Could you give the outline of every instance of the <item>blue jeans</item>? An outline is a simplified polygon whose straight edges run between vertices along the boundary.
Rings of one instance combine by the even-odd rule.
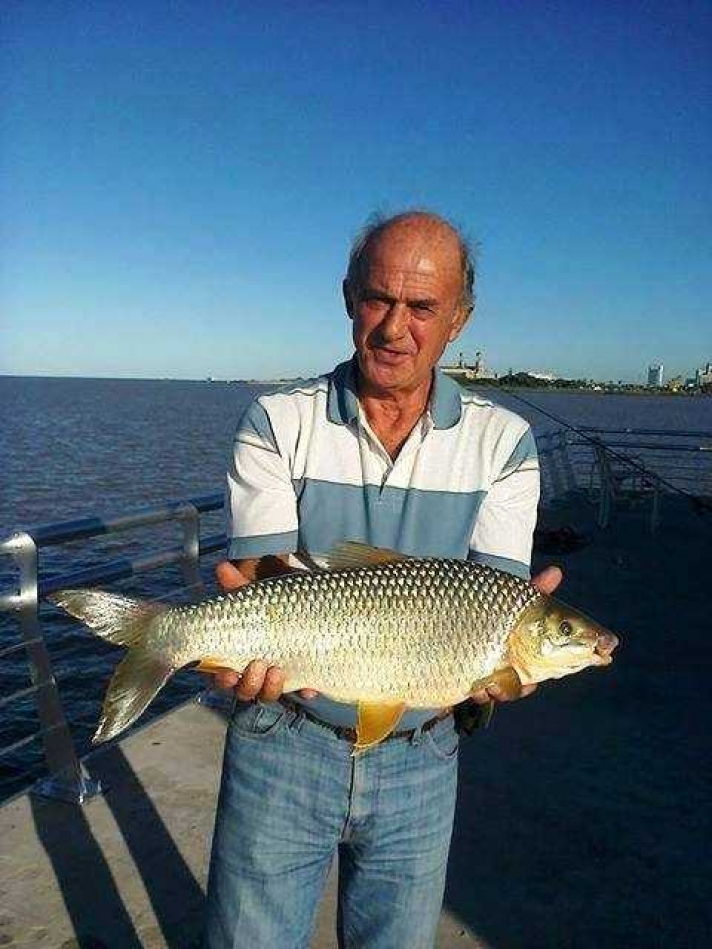
[[[208,886],[204,949],[270,949],[307,949],[317,906],[334,853],[339,853],[339,886],[338,936],[341,949],[429,949],[433,944],[441,907],[456,794],[458,740],[451,715],[427,732],[390,740],[354,758],[351,744],[297,711],[278,704],[236,704],[227,735]]]

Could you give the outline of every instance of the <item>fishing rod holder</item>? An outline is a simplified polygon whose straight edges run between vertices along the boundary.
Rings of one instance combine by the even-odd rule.
[[[199,595],[204,589],[200,568],[200,557],[225,549],[225,535],[201,536],[201,514],[222,510],[224,503],[223,494],[212,494],[171,502],[108,518],[93,517],[38,526],[12,535],[0,543],[0,555],[12,558],[17,570],[17,589],[0,595],[0,611],[16,617],[21,638],[0,649],[0,659],[24,648],[27,658],[31,685],[17,690],[2,699],[0,706],[10,705],[34,695],[40,728],[0,749],[0,760],[35,742],[41,740],[47,774],[32,786],[31,793],[82,805],[103,791],[101,785],[87,774],[79,757],[64,711],[42,625],[40,604],[44,595],[65,588],[97,585],[132,578],[142,573],[172,565],[180,565],[184,584],[183,592]],[[114,560],[93,567],[44,578],[40,569],[40,549],[132,530],[171,523],[177,523],[182,533],[182,546],[152,552],[144,556]]]

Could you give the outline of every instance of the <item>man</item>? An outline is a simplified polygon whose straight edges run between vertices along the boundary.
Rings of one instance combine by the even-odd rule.
[[[296,552],[325,553],[339,540],[355,540],[416,555],[472,557],[527,576],[538,496],[536,452],[528,425],[518,417],[462,390],[434,368],[447,344],[458,336],[472,309],[473,269],[465,242],[450,224],[432,213],[409,212],[372,226],[354,246],[344,284],[345,307],[353,324],[354,358],[320,379],[258,399],[247,410],[239,426],[228,481],[231,516],[230,560],[218,565],[218,578],[225,589],[291,569],[289,555]],[[455,800],[457,740],[451,709],[412,710],[400,721],[397,734],[362,756],[351,757],[355,709],[312,693],[282,696],[283,672],[256,659],[240,675],[224,673],[218,684],[235,688],[238,699],[228,732],[209,881],[206,946],[302,947],[308,944],[315,909],[333,854],[339,850],[339,945],[363,949],[415,949],[432,946],[441,905]],[[547,593],[557,587],[561,574],[553,568],[534,580]],[[509,697],[492,689],[473,697],[479,704]]]

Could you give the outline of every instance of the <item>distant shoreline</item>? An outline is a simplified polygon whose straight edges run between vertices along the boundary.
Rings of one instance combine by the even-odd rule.
[[[578,393],[602,396],[610,395],[683,397],[712,396],[712,389],[677,390],[659,389],[649,389],[644,386],[634,387],[624,386],[620,387],[601,384],[599,388],[588,386],[545,384],[510,384],[500,385],[497,381],[464,379],[451,374],[451,378],[464,388],[500,391],[505,392],[509,391],[569,393]],[[310,376],[301,376],[272,379],[230,379],[162,377],[134,377],[47,375],[20,375],[0,373],[0,379],[111,382],[127,383],[141,382],[226,385],[269,386],[292,385],[314,377]]]
[[[168,377],[100,376],[48,375],[28,374],[23,375],[0,373],[0,379],[29,380],[85,381],[100,382],[143,382],[207,384],[234,385],[288,385],[313,377],[303,376],[275,379],[227,379]]]
[[[542,385],[541,386],[511,385],[502,386],[495,384],[473,380],[457,380],[459,384],[465,388],[506,392],[510,391],[568,393],[578,393],[599,396],[615,395],[632,396],[658,396],[671,397],[682,396],[687,397],[696,396],[711,396],[712,392],[699,390],[681,390],[649,389],[642,387],[633,389],[627,388],[601,388],[570,386]]]

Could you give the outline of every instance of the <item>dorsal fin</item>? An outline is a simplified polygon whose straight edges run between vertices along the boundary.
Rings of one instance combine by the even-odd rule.
[[[320,555],[320,559],[328,570],[342,570],[393,562],[409,559],[408,555],[390,549],[374,547],[363,543],[351,541],[344,541],[337,544],[326,555]]]

